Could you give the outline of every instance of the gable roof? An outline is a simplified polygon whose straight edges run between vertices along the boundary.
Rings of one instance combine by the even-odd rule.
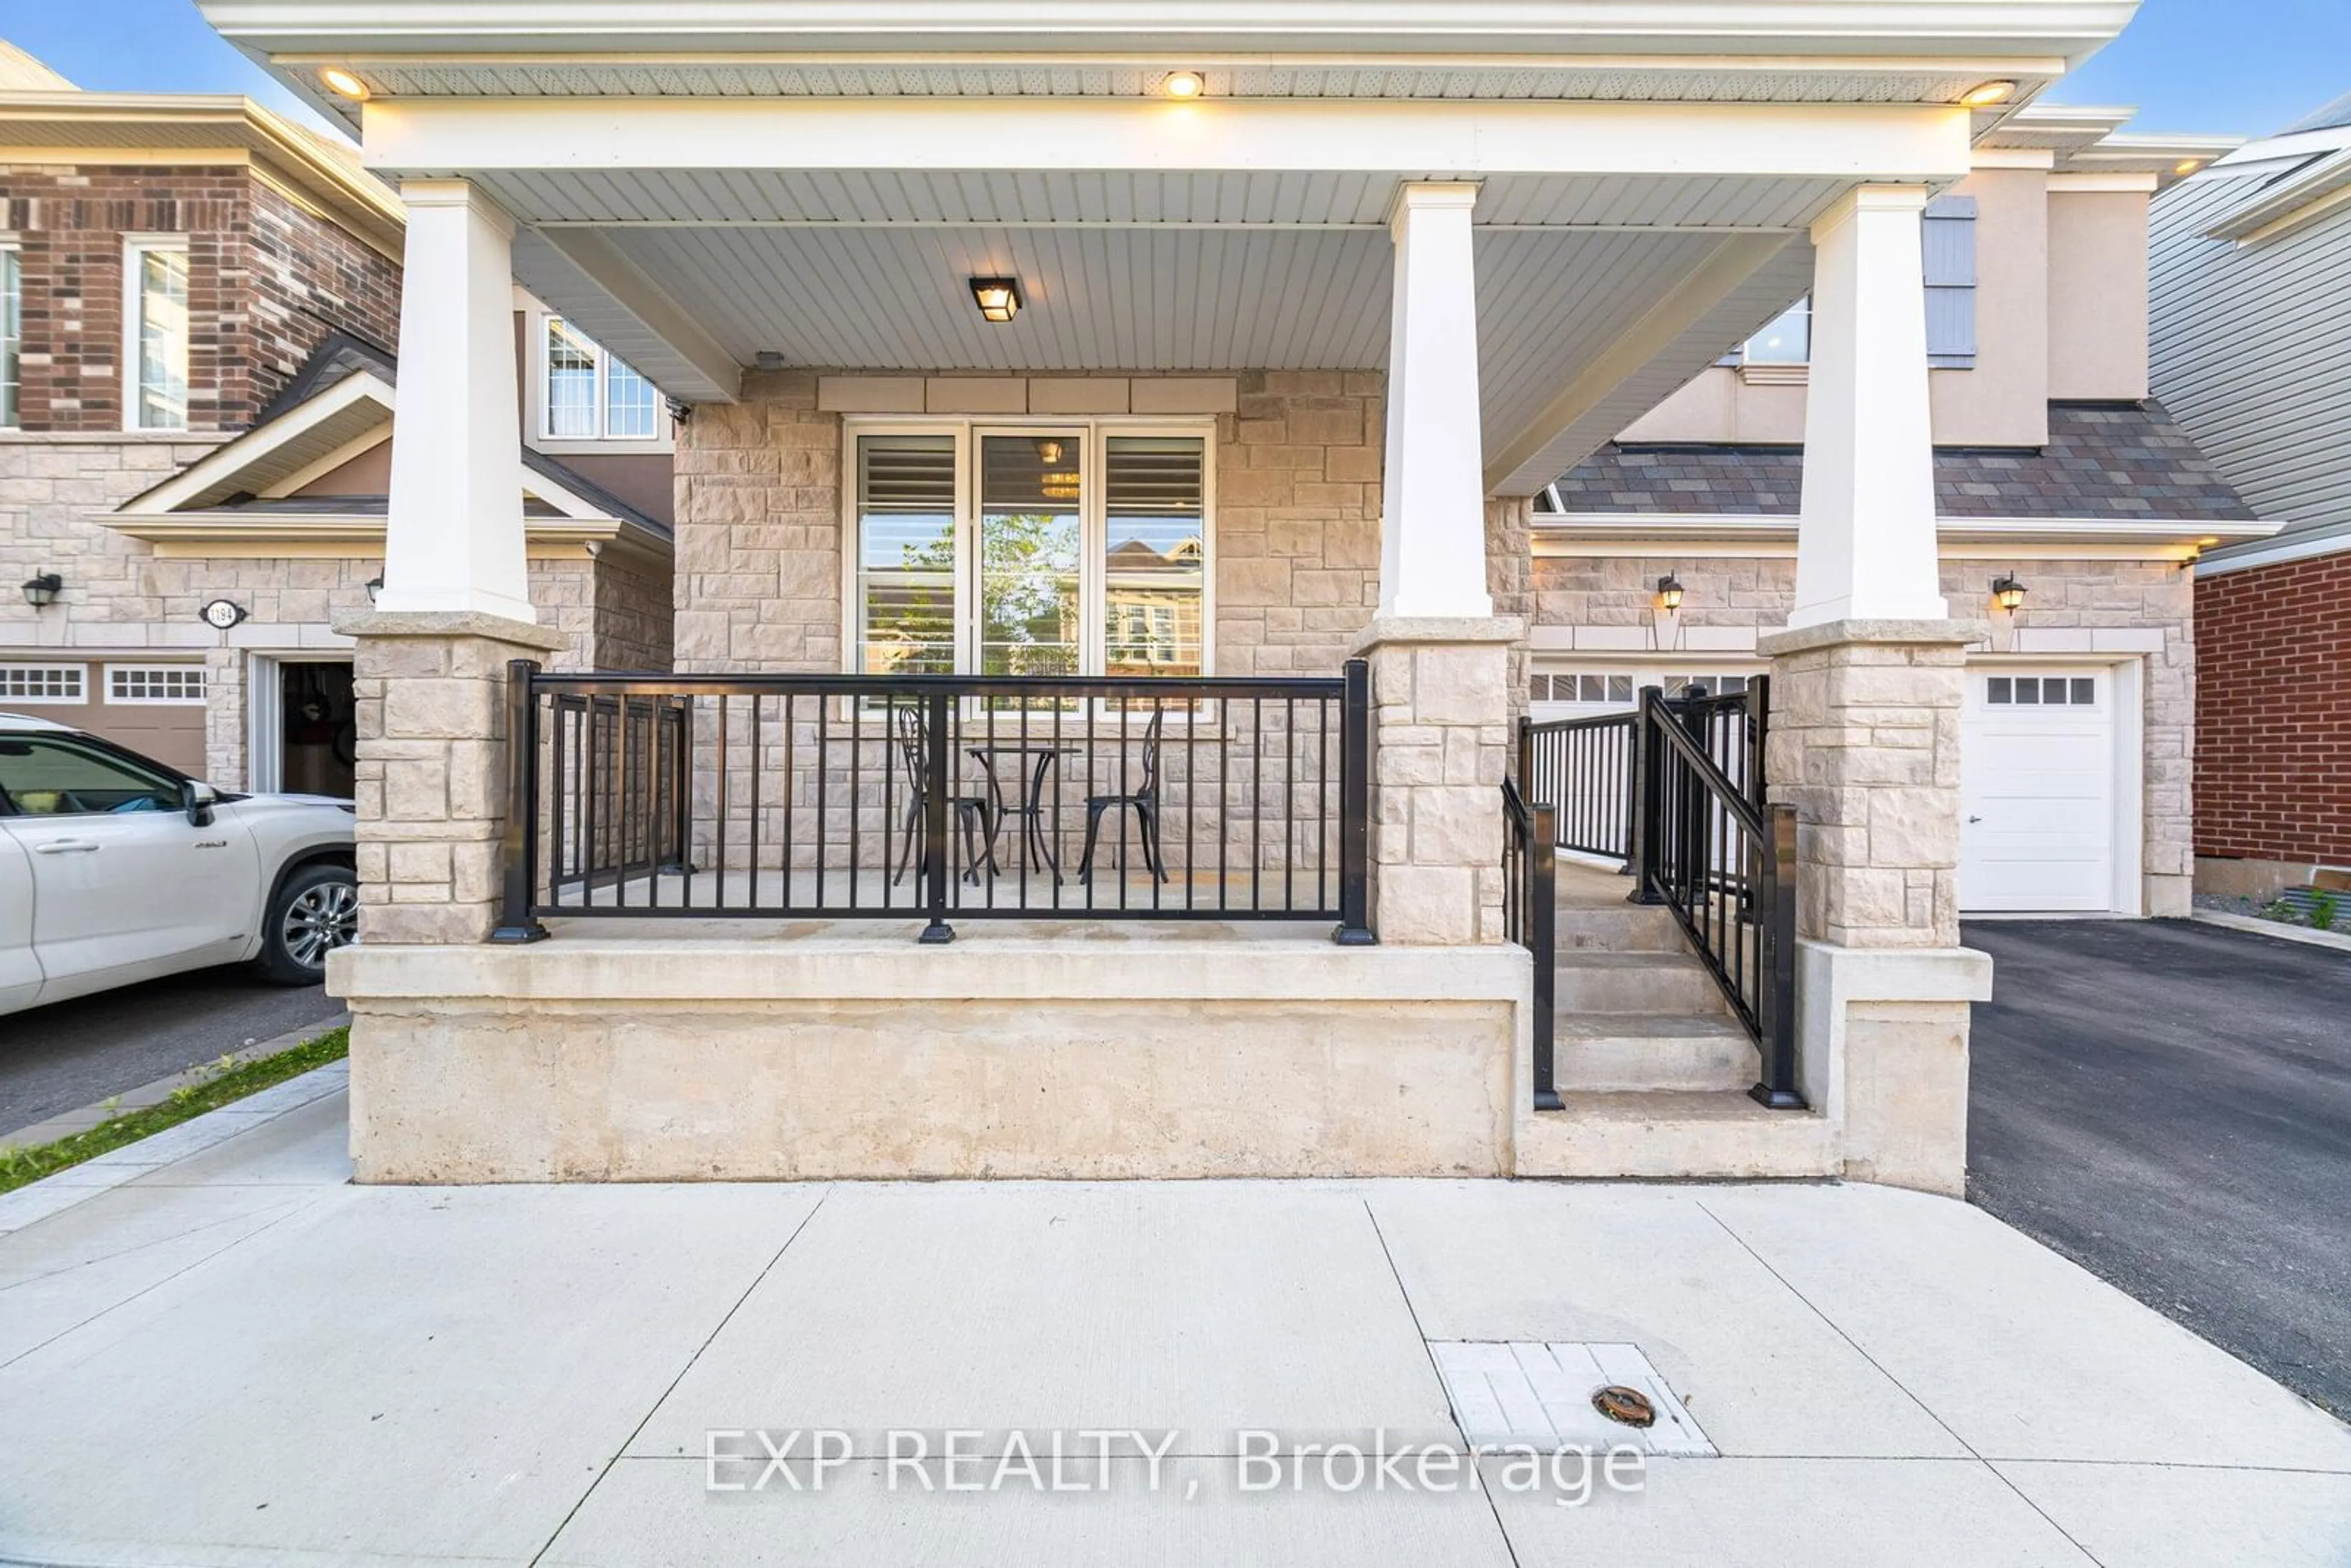
[[[2034,450],[1937,449],[1935,480],[1938,514],[1946,517],[2091,519],[2254,520],[2253,513],[2158,402],[2135,404],[2051,403],[2049,444]],[[1801,502],[1802,455],[1800,448],[1723,445],[1645,446],[1611,444],[1553,485],[1560,513],[1793,516]]]
[[[133,537],[187,537],[202,517],[216,528],[237,517],[380,518],[389,514],[387,496],[304,497],[295,494],[304,483],[394,436],[398,360],[387,350],[345,331],[329,331],[248,430],[101,517]],[[568,465],[517,441],[517,487],[524,512],[531,519],[628,528],[667,542],[671,528]]]

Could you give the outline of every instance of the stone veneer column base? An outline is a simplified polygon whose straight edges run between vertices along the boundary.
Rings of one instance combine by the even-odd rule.
[[[1383,944],[1460,946],[1504,941],[1500,784],[1508,769],[1511,742],[1510,674],[1511,650],[1524,639],[1525,623],[1516,619],[1380,617],[1365,628],[1354,649],[1370,662],[1374,716],[1371,784],[1373,923]]]
[[[1959,845],[1960,713],[1966,649],[1988,636],[1981,623],[1947,621],[1842,621],[1761,637],[1758,650],[1774,660],[1767,773],[1774,798],[1798,809],[1799,1027],[1805,1096],[1842,1129],[1844,1170],[1854,1177],[1956,1195],[1964,1189],[1970,1003],[1991,997],[1991,958],[1959,946],[1955,881]]]
[[[501,886],[501,847],[507,810],[507,664],[517,658],[541,659],[569,643],[567,636],[548,627],[481,613],[370,611],[336,616],[334,630],[355,638],[354,679],[357,737],[355,773],[360,940],[370,945],[472,943],[485,940],[497,922]]]

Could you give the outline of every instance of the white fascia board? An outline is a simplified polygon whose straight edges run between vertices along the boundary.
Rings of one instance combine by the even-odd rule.
[[[2155,518],[2148,519],[1944,517],[1938,519],[1938,538],[1949,543],[2043,543],[2175,548],[2206,539],[2238,541],[2266,539],[2279,531],[2280,524],[2230,519]],[[1540,554],[1545,541],[1599,540],[1618,544],[1630,540],[1654,540],[1665,546],[1698,541],[1794,541],[1800,522],[1795,514],[1537,513],[1531,530]]]
[[[2197,560],[2196,576],[2211,577],[2263,567],[2351,551],[2351,522],[2329,525],[2306,525],[2280,530],[2265,541],[2239,546]]]
[[[571,0],[457,0],[391,5],[373,0],[200,0],[205,19],[232,42],[253,52],[340,57],[610,51],[709,54],[783,47],[806,50],[1008,49],[1059,56],[1104,48],[1313,48],[1349,54],[1373,47],[1426,54],[1472,50],[1549,56],[1566,44],[1596,53],[2045,56],[2077,63],[2118,35],[2136,11],[2136,0],[1847,0],[1836,5],[1745,2],[1694,5],[1687,0],[728,0],[726,4],[607,0],[589,9]]]
[[[371,403],[387,418],[393,412],[395,392],[392,385],[371,372],[356,371],[324,392],[224,444],[169,479],[121,504],[121,514],[162,513],[175,510],[231,477],[240,476],[288,443],[358,404]]]
[[[1970,115],[1962,109],[1936,106],[1299,100],[1196,101],[1050,99],[380,99],[368,106],[366,159],[379,171],[444,174],[501,170],[1013,170],[1353,172],[1449,178],[1503,173],[1714,174],[1948,183],[1968,172]]]

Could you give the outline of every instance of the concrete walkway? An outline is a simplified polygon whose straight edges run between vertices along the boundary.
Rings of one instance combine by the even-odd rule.
[[[360,1188],[347,1186],[340,1092],[250,1120],[227,1139],[0,1235],[0,1560],[48,1563],[1079,1564],[2339,1564],[2351,1559],[2351,1432],[2291,1394],[1982,1213],[1955,1202],[1864,1186],[1707,1186],[1395,1182]],[[1629,1343],[1648,1357],[1720,1457],[1633,1460],[1613,1487],[1557,1469],[1531,1487],[1491,1455],[1472,1487],[1402,1465],[1405,1489],[1310,1458],[1269,1490],[1233,1457],[1258,1443],[1461,1448],[1428,1341]],[[977,1461],[956,1470],[935,1457],[958,1428]],[[709,1462],[721,1456],[784,1447],[792,1463]],[[989,1487],[1021,1444],[1040,1465]]]

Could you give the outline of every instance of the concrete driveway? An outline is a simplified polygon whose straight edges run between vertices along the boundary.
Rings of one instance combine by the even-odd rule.
[[[2351,954],[2188,922],[1970,922],[1965,938],[1996,957],[1995,1000],[1975,1010],[1969,1195],[1977,1203],[2339,1415],[2351,1410]]]

